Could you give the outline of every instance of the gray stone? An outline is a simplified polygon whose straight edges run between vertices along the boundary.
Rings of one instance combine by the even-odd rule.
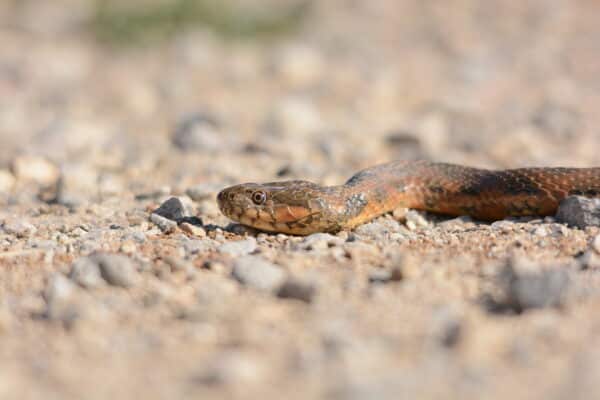
[[[302,301],[307,303],[311,303],[316,293],[316,289],[314,285],[310,283],[301,281],[296,279],[290,279],[286,280],[277,291],[277,297],[287,299],[294,299]]]
[[[369,282],[377,284],[378,283],[385,283],[397,281],[401,281],[404,278],[401,267],[396,267],[388,269],[379,269],[374,271],[369,274]]]
[[[173,221],[178,221],[185,217],[192,216],[187,210],[181,199],[175,197],[171,197],[160,205],[161,206],[152,212],[155,214]]]
[[[315,233],[305,237],[299,244],[298,247],[305,250],[325,250],[328,248],[343,244],[344,240],[341,238],[327,233]]]
[[[223,244],[218,247],[218,252],[235,257],[246,255],[251,253],[255,251],[257,247],[257,243],[255,237],[250,237],[244,240],[227,242]]]
[[[139,276],[131,260],[125,256],[117,254],[98,253],[91,256],[89,258],[99,266],[99,267],[102,278],[108,283],[112,285],[126,288],[134,285],[138,281]]]
[[[588,226],[600,226],[600,199],[596,198],[588,198],[580,196],[570,196],[562,200],[557,211],[556,216],[557,221],[565,223],[569,225],[583,229]]]
[[[82,257],[74,261],[71,267],[71,271],[69,277],[74,281],[80,285],[87,288],[93,288],[104,284],[105,282],[102,277],[99,265],[95,259],[91,257]]]
[[[564,303],[566,295],[570,282],[569,275],[565,269],[534,269],[527,264],[523,269],[517,260],[509,260],[497,276],[497,283],[500,294],[500,299],[492,299],[488,306],[489,311],[502,311],[511,310],[518,313],[534,308],[559,307]]]
[[[155,213],[154,213],[150,215],[150,220],[164,233],[170,233],[174,231],[177,227],[177,222],[173,221]]]
[[[271,291],[279,288],[285,279],[286,275],[285,271],[278,266],[258,256],[245,256],[237,259],[233,265],[232,276],[241,283],[249,287],[260,290]]]
[[[210,239],[190,239],[183,241],[183,247],[186,253],[191,254],[203,253],[212,250],[215,246],[214,242]]]
[[[76,288],[74,284],[62,274],[58,273],[54,273],[49,280],[44,295],[47,304],[46,315],[47,318],[53,320],[59,320],[69,324],[78,317],[79,313],[77,305],[74,300],[74,296]]]
[[[406,228],[402,227],[400,223],[392,219],[386,218],[380,218],[375,221],[358,226],[354,231],[356,235],[371,239],[379,239],[390,235],[394,233],[400,233],[407,232]]]

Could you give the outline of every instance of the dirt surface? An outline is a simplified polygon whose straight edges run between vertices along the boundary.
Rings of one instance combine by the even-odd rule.
[[[299,29],[268,40],[225,39],[213,31],[198,26],[151,45],[119,46],[98,42],[86,27],[92,9],[86,1],[29,1],[0,4],[0,399],[184,399],[188,398],[467,399],[593,399],[600,377],[600,230],[571,228],[550,218],[500,221],[490,224],[463,218],[450,219],[411,211],[384,216],[351,232],[300,237],[259,233],[231,223],[219,213],[214,196],[219,189],[236,182],[302,178],[325,184],[341,183],[360,168],[395,159],[424,159],[498,168],[538,165],[598,166],[600,90],[599,5],[595,1],[456,2],[314,1]]]

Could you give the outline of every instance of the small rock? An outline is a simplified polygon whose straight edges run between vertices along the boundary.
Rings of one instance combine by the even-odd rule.
[[[415,230],[419,228],[428,227],[429,223],[419,211],[413,210],[408,210],[405,215],[407,228],[411,230]]]
[[[10,172],[6,170],[0,169],[0,192],[2,192],[6,193],[11,191],[13,187],[15,182],[15,178],[14,177]]]
[[[163,233],[170,233],[176,230],[177,226],[177,222],[166,218],[153,212],[150,216],[150,221],[154,223]]]
[[[588,226],[600,226],[600,199],[596,198],[588,198],[580,196],[570,196],[561,201],[556,216],[557,221],[583,229]]]
[[[187,254],[193,254],[204,253],[213,250],[216,244],[210,239],[205,238],[203,239],[189,239],[183,242],[183,248]]]
[[[127,288],[133,286],[137,281],[139,277],[137,272],[131,260],[127,257],[119,254],[98,253],[91,256],[90,255],[91,261],[96,263],[99,267],[102,278],[108,283],[112,285]]]
[[[96,260],[91,257],[82,257],[74,261],[71,267],[71,271],[69,275],[70,279],[71,279],[80,285],[87,288],[92,288],[97,287],[105,283],[101,275],[100,268]]]
[[[241,283],[252,288],[265,291],[272,291],[279,287],[285,279],[286,275],[285,271],[278,266],[258,256],[245,256],[237,259],[233,265],[232,276]]]
[[[120,251],[127,254],[132,254],[136,252],[137,251],[137,247],[134,241],[130,240],[126,240],[124,241],[123,241],[120,247]]]
[[[204,238],[202,237],[206,237],[206,232],[202,227],[186,222],[184,222],[180,224],[180,226],[181,230],[193,236]]]
[[[363,236],[370,238],[379,238],[383,236],[398,232],[406,228],[402,228],[400,224],[396,221],[391,219],[384,219],[380,218],[378,220],[358,226],[353,232],[358,235]]]
[[[37,228],[32,224],[26,221],[18,220],[10,220],[5,222],[2,228],[5,233],[16,236],[18,238],[23,238],[31,236],[37,232]]]
[[[55,273],[50,278],[44,294],[47,304],[46,317],[53,320],[60,320],[66,322],[71,322],[79,316],[78,308],[73,299],[76,287],[72,282],[63,275],[59,273]]]
[[[312,284],[293,279],[289,279],[277,290],[277,297],[287,299],[296,299],[308,303],[310,303],[316,293],[316,289]]]
[[[223,140],[223,135],[215,118],[207,114],[199,112],[184,118],[175,129],[172,139],[172,143],[179,149],[185,151],[213,151],[221,149],[224,145]]]
[[[508,309],[519,313],[525,310],[533,308],[557,307],[562,305],[565,299],[566,292],[570,282],[568,274],[564,269],[556,269],[534,270],[533,265],[526,265],[521,269],[518,260],[509,260],[498,276],[498,287],[501,293],[501,298],[497,300],[493,300],[488,306],[489,311],[502,311]]]
[[[155,214],[173,221],[178,221],[186,217],[192,216],[191,214],[186,208],[183,202],[180,198],[175,197],[171,197],[160,205],[161,206],[152,212]]]
[[[596,235],[593,240],[591,245],[594,250],[598,253],[600,254],[600,235]]]
[[[385,283],[397,281],[401,281],[404,278],[401,267],[395,267],[390,269],[380,269],[376,270],[369,275],[369,283]]]
[[[234,257],[244,256],[251,253],[255,251],[257,247],[257,242],[254,237],[250,237],[244,240],[226,242],[218,247],[218,252]]]
[[[35,156],[20,156],[13,160],[12,167],[12,171],[17,179],[19,180],[38,183],[44,185],[50,185],[56,182],[59,178],[60,172],[58,167],[44,158]]]
[[[315,233],[305,237],[299,244],[299,248],[306,250],[325,250],[331,247],[343,244],[345,242],[342,238],[326,233]]]
[[[490,226],[493,230],[495,230],[499,231],[503,233],[509,233],[514,231],[515,230],[515,226],[514,222],[507,220],[500,220],[492,223]]]

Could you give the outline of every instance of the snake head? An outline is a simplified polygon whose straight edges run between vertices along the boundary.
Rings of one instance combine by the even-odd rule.
[[[242,224],[265,231],[278,232],[301,235],[309,234],[321,230],[321,215],[325,207],[324,203],[314,193],[320,187],[308,181],[294,181],[274,182],[261,184],[253,183],[246,183],[233,186],[224,189],[217,195],[217,201],[221,212],[229,218]]]

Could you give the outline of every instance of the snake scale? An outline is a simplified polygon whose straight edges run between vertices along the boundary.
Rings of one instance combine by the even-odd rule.
[[[303,235],[319,232],[332,232],[351,229],[376,217],[400,207],[422,210],[453,216],[467,215],[480,220],[489,221],[501,219],[510,216],[553,215],[562,199],[569,195],[600,196],[600,168],[525,168],[501,170],[481,169],[452,164],[423,161],[396,161],[365,169],[352,176],[345,184],[337,186],[321,186],[311,182],[297,180],[259,184],[247,183],[229,187],[221,191],[216,198],[223,214],[235,221],[264,231]]]

